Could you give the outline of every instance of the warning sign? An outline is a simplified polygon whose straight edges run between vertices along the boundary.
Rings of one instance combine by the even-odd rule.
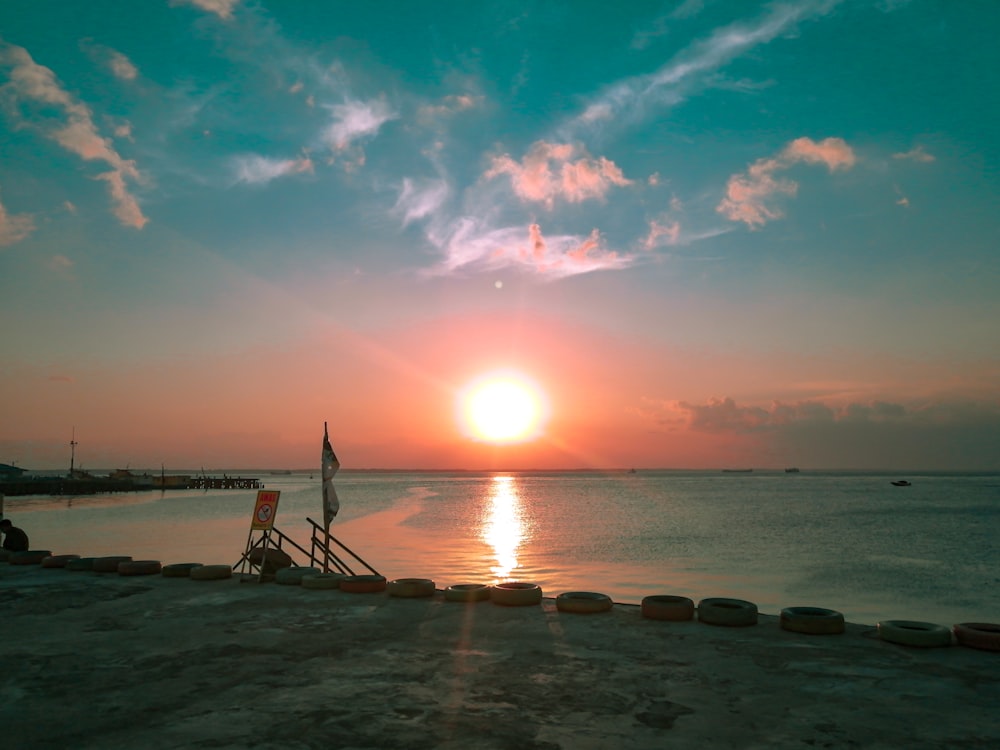
[[[269,530],[273,528],[274,520],[276,514],[280,491],[266,490],[259,490],[258,492],[251,525],[251,530]]]

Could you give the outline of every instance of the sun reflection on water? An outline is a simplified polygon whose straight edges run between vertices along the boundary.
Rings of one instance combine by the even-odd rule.
[[[493,548],[497,563],[489,568],[495,577],[495,582],[502,582],[510,579],[512,571],[518,567],[518,551],[525,537],[521,513],[520,503],[514,478],[510,476],[495,476],[490,487],[490,506],[482,530],[482,538]]]

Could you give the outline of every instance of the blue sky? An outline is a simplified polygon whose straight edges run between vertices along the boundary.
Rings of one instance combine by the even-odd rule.
[[[386,4],[169,0],[134,3],[6,0],[0,8],[0,298],[7,356],[0,368],[0,460],[60,465],[72,426],[88,438],[93,465],[172,462],[311,464],[317,423],[329,419],[359,465],[708,466],[737,464],[997,468],[1000,444],[998,335],[1000,54],[993,39],[1000,8],[992,2],[818,1],[764,3],[712,1]],[[469,379],[498,366],[537,378],[553,403],[548,437],[497,455],[463,443],[448,405]]]

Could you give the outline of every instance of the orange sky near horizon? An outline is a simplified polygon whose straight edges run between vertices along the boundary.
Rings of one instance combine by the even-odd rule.
[[[122,363],[116,367],[75,368],[71,377],[54,370],[14,373],[18,383],[4,407],[4,423],[31,426],[27,454],[2,456],[27,468],[56,469],[68,465],[70,429],[76,429],[78,467],[111,468],[274,467],[308,468],[317,462],[323,420],[329,423],[332,442],[344,468],[503,469],[619,468],[637,467],[698,468],[749,466],[823,465],[818,459],[777,438],[780,431],[801,428],[807,413],[777,418],[739,405],[763,393],[776,394],[783,403],[848,404],[872,393],[874,386],[898,393],[903,374],[910,388],[919,387],[915,362],[878,357],[868,363],[815,356],[762,358],[748,354],[652,346],[646,334],[626,337],[537,314],[521,314],[514,324],[507,315],[451,316],[366,336],[328,323],[290,346],[153,362]],[[456,418],[456,399],[470,380],[497,369],[515,369],[534,379],[545,393],[551,413],[542,436],[528,442],[500,445],[469,438]],[[819,426],[849,428],[845,420],[820,415]],[[926,368],[927,388],[940,379],[934,366]],[[835,459],[843,454],[833,437],[826,446]],[[988,387],[988,362],[981,376]]]

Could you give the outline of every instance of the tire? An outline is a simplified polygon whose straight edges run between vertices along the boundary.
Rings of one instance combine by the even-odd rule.
[[[163,577],[189,577],[191,570],[197,567],[201,567],[202,563],[194,563],[188,562],[186,563],[175,563],[162,566],[161,573]]]
[[[579,591],[560,593],[556,598],[557,609],[561,612],[584,614],[589,614],[610,611],[614,603],[610,597],[602,593]]]
[[[156,560],[142,560],[119,563],[118,570],[119,575],[125,576],[158,575],[162,570],[161,562]]]
[[[484,601],[490,599],[490,587],[483,584],[478,584],[471,583],[467,584],[458,584],[447,587],[444,591],[444,601],[472,603]]]
[[[92,569],[97,572],[106,573],[117,573],[119,564],[123,562],[131,562],[133,558],[130,556],[109,556],[94,558]]]
[[[797,633],[822,635],[831,634],[842,634],[845,630],[845,623],[843,613],[828,609],[813,607],[789,607],[781,610],[780,617],[780,625],[782,629]]]
[[[916,621],[900,620],[888,620],[877,623],[878,634],[881,640],[912,647],[926,648],[952,646],[952,631],[946,627],[932,623]]]
[[[293,562],[290,556],[282,550],[274,547],[270,547],[266,549],[258,548],[252,550],[247,557],[248,561],[259,568],[264,575],[274,575],[279,569],[292,567]]]
[[[66,563],[65,568],[68,571],[78,572],[83,571],[93,571],[93,564],[96,558],[88,557],[82,557],[76,559],[70,560]]]
[[[52,555],[51,551],[47,550],[27,550],[13,552],[10,557],[9,563],[13,565],[40,565],[45,558]]]
[[[192,580],[222,580],[232,578],[232,567],[228,565],[218,564],[211,565],[201,565],[190,569],[189,576]]]
[[[349,575],[344,577],[340,583],[340,590],[351,593],[375,593],[385,591],[387,587],[387,582],[384,576],[372,574],[374,575]]]
[[[317,573],[303,576],[301,580],[301,586],[308,589],[319,590],[339,589],[341,581],[345,578],[345,575],[340,573]]]
[[[318,574],[322,571],[314,567],[300,566],[293,566],[278,569],[275,575],[275,582],[282,585],[300,585],[304,576],[309,575]]]
[[[757,625],[758,609],[754,603],[740,599],[726,598],[707,598],[701,600],[698,605],[698,621],[708,624],[732,627],[737,627]]]
[[[70,554],[65,554],[61,555],[54,555],[44,558],[41,562],[41,566],[44,568],[65,568],[68,562],[71,560],[79,559],[80,555]]]
[[[990,623],[979,623],[968,622],[953,625],[953,632],[957,641],[960,645],[978,649],[993,651],[1000,651],[1000,624]]]
[[[495,604],[503,606],[527,606],[540,604],[542,599],[542,590],[537,584],[525,582],[508,582],[495,585],[490,589],[490,599]]]
[[[687,597],[670,595],[651,595],[643,598],[641,604],[641,613],[643,617],[656,620],[671,621],[688,621],[693,619],[695,610],[694,601]]]
[[[434,581],[430,579],[418,578],[403,578],[391,580],[387,584],[387,590],[390,597],[408,598],[431,597],[436,593],[436,589]]]

